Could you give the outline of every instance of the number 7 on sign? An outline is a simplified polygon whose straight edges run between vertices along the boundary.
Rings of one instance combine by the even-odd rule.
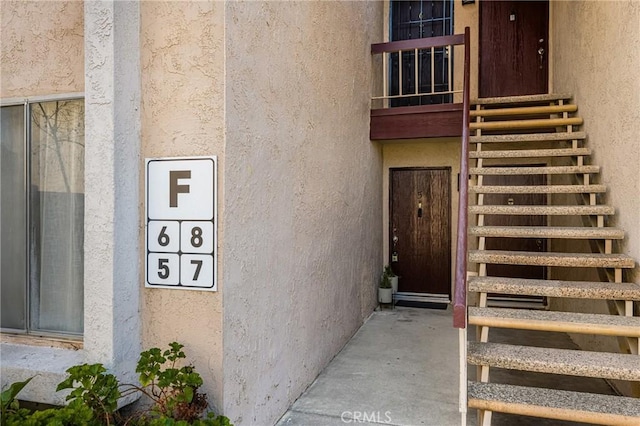
[[[180,270],[181,274],[181,283],[183,286],[196,287],[202,287],[209,288],[213,286],[213,255],[193,254],[182,254],[181,259],[181,266]]]
[[[193,265],[196,265],[195,271],[193,276],[193,280],[196,281],[198,280],[202,266],[203,261],[201,260],[192,260],[189,262]]]

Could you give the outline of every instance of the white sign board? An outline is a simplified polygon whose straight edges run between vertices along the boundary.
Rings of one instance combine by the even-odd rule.
[[[145,229],[146,245],[146,287],[155,288],[187,289],[213,291],[217,290],[216,268],[217,252],[217,156],[203,157],[155,158],[146,160],[146,224]]]

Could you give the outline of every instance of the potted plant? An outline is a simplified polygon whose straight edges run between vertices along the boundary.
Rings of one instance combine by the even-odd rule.
[[[393,299],[393,290],[390,278],[385,271],[383,272],[378,290],[378,299],[379,303],[386,303],[384,304],[392,303]]]
[[[386,265],[384,269],[384,271],[388,276],[391,282],[392,287],[393,291],[393,294],[397,293],[398,289],[398,278],[399,278],[393,271],[390,265]]]

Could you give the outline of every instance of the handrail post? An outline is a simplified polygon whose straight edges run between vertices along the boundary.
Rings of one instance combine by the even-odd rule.
[[[467,289],[466,282],[467,258],[468,198],[468,175],[469,125],[470,113],[470,29],[466,26],[464,36],[464,44],[465,48],[464,63],[463,96],[463,121],[461,145],[459,202],[458,217],[455,278],[454,301],[454,327],[462,329],[466,328],[467,312]]]

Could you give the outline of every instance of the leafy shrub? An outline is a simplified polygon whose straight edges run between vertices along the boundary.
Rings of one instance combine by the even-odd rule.
[[[118,379],[107,371],[102,364],[84,364],[71,367],[67,371],[68,377],[57,386],[56,391],[72,389],[66,399],[70,403],[66,406],[32,412],[20,407],[16,398],[19,393],[33,378],[11,384],[1,395],[1,409],[0,418],[1,426],[71,426],[80,425],[85,426],[121,424],[131,426],[233,426],[227,417],[210,412],[203,419],[203,415],[208,405],[205,394],[198,392],[203,383],[201,376],[197,373],[192,365],[179,366],[179,361],[186,358],[182,344],[171,342],[168,350],[162,351],[158,348],[152,348],[141,353],[136,370],[139,375],[140,386],[132,384],[119,384]],[[139,392],[152,400],[151,409],[137,413],[125,419],[117,414],[118,399]]]
[[[82,364],[70,368],[65,371],[70,375],[66,379],[57,386],[56,391],[68,389],[73,389],[66,398],[67,401],[71,401],[70,405],[76,406],[83,405],[91,409],[96,418],[101,420],[102,423],[109,424],[113,423],[113,415],[117,408],[118,400],[121,395],[118,388],[119,384],[117,379],[114,375],[106,373],[106,370],[102,364]]]

